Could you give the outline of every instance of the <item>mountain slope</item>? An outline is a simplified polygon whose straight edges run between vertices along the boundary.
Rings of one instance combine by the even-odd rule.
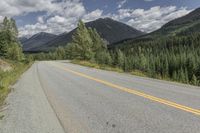
[[[21,44],[25,43],[28,39],[29,38],[23,37],[19,37],[18,39]]]
[[[170,36],[180,35],[189,34],[195,32],[199,32],[200,30],[200,8],[197,9],[182,17],[176,19],[169,22],[163,26],[158,30],[152,33],[151,35],[162,36],[167,36],[165,35]]]
[[[145,41],[154,40],[158,38],[163,38],[176,36],[191,35],[189,34],[200,32],[200,8],[197,9],[184,16],[171,21],[166,24],[159,29],[151,33],[147,34],[131,39],[126,39],[118,42],[110,46],[111,48],[122,44],[124,45],[129,44],[133,44],[140,41]]]
[[[52,40],[56,37],[58,36],[53,34],[42,32],[39,33],[34,35],[30,38],[26,40],[21,39],[21,43],[23,44],[23,50],[26,51],[38,51],[34,49],[36,49],[36,48],[46,44],[48,42]]]
[[[117,21],[113,20],[109,18],[103,18],[105,19],[100,18],[100,19],[86,23],[86,27],[88,27],[95,28],[101,36],[103,38],[110,44],[117,42],[124,39],[133,38],[144,34],[144,33],[133,28],[127,25]],[[72,40],[72,36],[76,29],[75,29],[68,33],[64,33],[58,36],[44,45],[40,46],[37,47],[36,50],[41,51],[47,51],[56,47],[65,45]]]

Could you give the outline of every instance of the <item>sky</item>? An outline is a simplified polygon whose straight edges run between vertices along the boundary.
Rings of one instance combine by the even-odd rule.
[[[85,22],[96,20],[94,19],[109,17],[115,20],[128,24],[134,28],[148,33],[158,29],[163,25],[168,22],[174,19],[185,15],[197,8],[200,7],[200,0],[0,0],[0,21],[2,21],[5,16],[11,17],[15,19],[18,27],[19,32],[19,36],[30,36],[39,32],[46,32],[56,34],[60,34],[64,32],[68,32],[75,28],[78,22],[81,18]]]

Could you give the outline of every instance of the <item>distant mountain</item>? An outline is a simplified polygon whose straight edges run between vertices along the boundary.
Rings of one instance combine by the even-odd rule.
[[[86,27],[88,27],[95,28],[102,38],[106,40],[109,43],[107,44],[111,44],[125,39],[132,38],[145,34],[146,33],[144,33],[133,28],[132,27],[120,22],[113,20],[109,18],[102,18],[86,23]],[[75,29],[68,33],[64,33],[59,35],[50,41],[45,44],[37,46],[34,50],[39,51],[47,51],[56,47],[65,45],[72,40],[72,36],[76,29]],[[31,50],[30,48],[29,50]]]
[[[29,39],[26,37],[19,37],[18,39],[21,44],[22,44]]]
[[[41,33],[38,33],[34,35],[28,39],[22,38],[19,39],[23,46],[23,50],[26,51],[37,51],[37,48],[43,46],[48,42],[56,38],[58,36],[53,34],[43,32],[39,32]]]
[[[200,8],[197,9],[184,16],[171,21],[166,24],[158,30],[154,32],[153,33],[153,34],[158,35],[166,35],[171,36],[172,34],[172,36],[176,35],[189,34],[195,32],[199,32],[200,30]]]
[[[118,42],[114,44],[111,46],[109,47],[114,47],[117,45],[124,44],[122,45],[130,44],[130,43],[134,44],[134,42],[143,41],[154,40],[157,38],[163,38],[172,36],[176,36],[189,35],[196,32],[200,32],[200,8],[197,9],[184,16],[173,20],[169,22],[163,26],[159,29],[151,33],[147,34],[134,38],[130,39],[126,39]]]

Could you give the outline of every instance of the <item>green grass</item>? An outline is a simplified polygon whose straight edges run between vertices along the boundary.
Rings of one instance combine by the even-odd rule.
[[[130,74],[143,77],[149,77],[147,74],[141,71],[137,70],[132,70],[130,73]]]
[[[88,61],[78,60],[72,60],[71,63],[80,65],[89,67],[99,69],[111,71],[122,73],[125,73],[137,76],[143,77],[147,77],[157,79],[169,81],[176,82],[178,81],[174,81],[171,79],[166,77],[164,78],[157,74],[151,75],[146,72],[145,72],[138,70],[133,70],[129,72],[125,72],[123,69],[116,67],[114,67],[106,65],[99,64]]]
[[[73,60],[72,59],[71,63],[77,64],[85,66],[94,68],[99,69],[107,70],[109,71],[113,71],[121,73],[126,73],[138,76],[145,77],[150,77],[150,76],[143,72],[138,70],[133,70],[130,72],[124,72],[123,69],[122,69],[118,67],[114,67],[106,65],[102,65],[100,64],[94,63],[87,61]]]
[[[10,71],[4,72],[0,70],[0,106],[3,105],[4,101],[11,89],[10,87],[14,84],[23,72],[29,68],[29,65],[30,67],[32,63],[18,62],[11,61],[7,61],[8,63],[12,65],[13,69]]]
[[[87,61],[77,60],[72,60],[71,63],[77,64],[89,67],[93,68],[106,70],[111,71],[119,72],[122,73],[123,71],[123,70],[117,67],[113,67],[106,65],[99,64]]]
[[[143,77],[147,77],[155,79],[163,80],[172,82],[177,83],[181,83],[183,82],[174,81],[174,80],[167,77],[164,78],[157,74],[151,75],[145,72],[138,70],[133,70],[129,72],[124,72],[123,69],[116,67],[109,66],[107,65],[103,65],[95,63],[88,61],[76,60],[72,60],[71,63],[80,65],[89,67],[99,69],[105,70],[118,72],[121,73],[125,73],[137,76]],[[182,83],[185,84],[190,84],[188,83]]]

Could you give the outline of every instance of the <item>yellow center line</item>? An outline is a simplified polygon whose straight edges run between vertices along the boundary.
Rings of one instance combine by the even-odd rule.
[[[98,82],[111,87],[119,90],[133,94],[150,100],[160,103],[173,107],[177,109],[178,109],[188,112],[198,115],[200,115],[200,110],[194,109],[190,107],[185,106],[180,104],[160,98],[147,94],[144,93],[133,89],[131,89],[117,85],[100,79],[95,78],[91,76],[78,72],[72,70],[65,67],[62,67],[58,65],[54,64],[51,64],[59,68],[72,73],[85,78]]]

